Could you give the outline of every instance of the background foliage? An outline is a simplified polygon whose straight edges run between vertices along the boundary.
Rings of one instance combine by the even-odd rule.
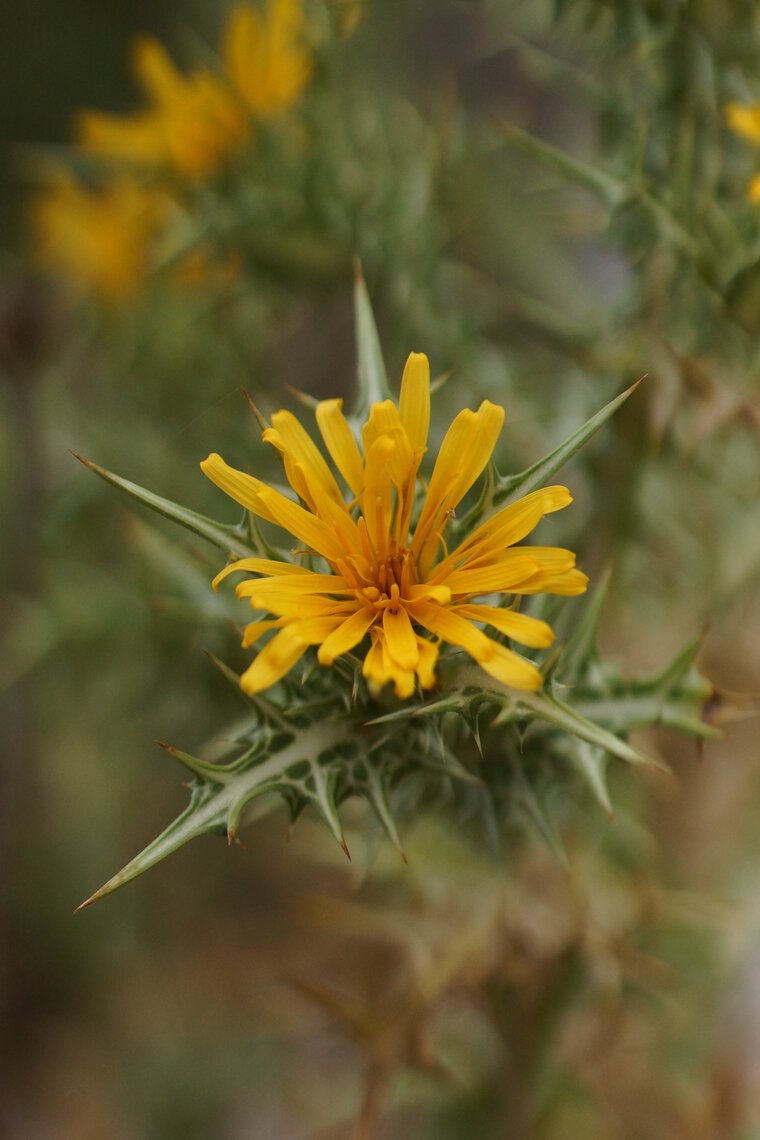
[[[68,148],[68,117],[78,106],[134,107],[126,60],[127,35],[148,28],[186,61],[217,40],[226,9],[177,3],[118,11],[79,2],[61,13],[39,1],[4,15],[6,152],[0,317],[3,621],[1,1018],[4,1128],[10,1136],[185,1138],[396,1136],[737,1138],[758,1136],[757,757],[752,695],[757,693],[759,529],[758,216],[745,191],[757,165],[750,147],[724,130],[724,104],[760,97],[760,36],[755,5],[734,0],[368,3],[351,37],[324,30],[311,84],[282,126],[266,128],[242,165],[187,193],[165,249],[134,296],[116,306],[45,277],[21,226],[45,159],[82,160]],[[265,461],[240,386],[269,412],[291,399],[287,385],[318,396],[350,394],[354,379],[351,266],[361,257],[392,379],[411,348],[429,353],[434,374],[452,373],[438,398],[446,412],[488,397],[508,408],[499,467],[521,471],[645,372],[645,383],[564,473],[577,501],[554,535],[574,548],[595,584],[612,568],[599,644],[621,675],[655,674],[700,634],[699,666],[716,688],[704,713],[725,735],[702,746],[669,730],[645,730],[634,741],[672,766],[676,779],[610,766],[614,823],[571,769],[510,798],[508,841],[496,857],[461,814],[462,796],[446,788],[402,833],[406,867],[358,804],[343,811],[352,864],[307,814],[291,835],[283,811],[245,831],[242,850],[207,836],[114,898],[72,919],[72,908],[178,813],[186,795],[154,737],[194,752],[242,714],[240,700],[203,651],[242,667],[230,603],[208,589],[218,556],[129,506],[70,459],[69,447],[194,509],[215,513],[219,500],[196,466],[213,446],[241,467]],[[223,269],[187,286],[172,275],[176,260],[200,244]],[[550,807],[554,847],[520,824],[538,791]],[[336,28],[337,7],[314,3],[310,17],[323,29]]]

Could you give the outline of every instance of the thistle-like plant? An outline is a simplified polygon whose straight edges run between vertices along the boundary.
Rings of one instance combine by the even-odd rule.
[[[280,491],[210,455],[203,471],[247,510],[237,527],[215,522],[88,463],[93,470],[137,500],[211,541],[231,560],[214,585],[234,570],[248,573],[236,592],[255,612],[242,637],[246,648],[264,642],[242,677],[217,664],[249,701],[250,714],[234,734],[228,761],[215,764],[171,747],[167,750],[192,773],[190,803],[167,829],[86,902],[101,898],[204,831],[236,836],[247,805],[267,792],[280,792],[293,819],[311,805],[347,852],[338,807],[350,795],[368,800],[389,838],[402,851],[397,823],[436,782],[458,783],[463,805],[473,801],[496,828],[519,807],[560,851],[542,791],[569,761],[580,771],[607,812],[612,810],[605,780],[607,758],[657,766],[625,739],[633,728],[664,723],[704,737],[712,731],[698,716],[710,688],[694,669],[692,645],[663,674],[624,681],[596,650],[596,630],[605,596],[599,585],[567,639],[542,660],[522,657],[511,643],[546,650],[555,638],[549,622],[516,608],[522,596],[582,594],[588,581],[567,549],[519,544],[547,514],[572,501],[566,487],[544,485],[632,394],[632,387],[613,400],[546,457],[519,474],[504,477],[490,460],[504,412],[490,401],[456,416],[429,474],[424,461],[430,417],[430,381],[426,357],[413,353],[404,372],[398,408],[391,398],[372,312],[361,275],[357,275],[355,297],[359,392],[355,411],[346,417],[336,399],[317,404],[316,418],[327,449],[348,489],[344,494],[313,439],[290,412],[278,412],[269,424],[259,415],[262,438],[280,453],[292,494]],[[458,519],[454,511],[485,470],[484,486],[477,502]],[[260,520],[296,537],[295,549],[282,549]],[[364,455],[355,439],[361,429]]]

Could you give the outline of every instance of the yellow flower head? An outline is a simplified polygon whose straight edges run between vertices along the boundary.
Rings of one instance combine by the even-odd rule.
[[[270,616],[247,625],[242,643],[247,648],[271,630],[276,631],[240,679],[248,694],[268,688],[288,672],[312,644],[318,646],[318,661],[326,666],[370,637],[362,672],[374,688],[392,680],[398,697],[412,696],[416,677],[423,689],[432,687],[440,641],[466,650],[492,677],[521,690],[536,690],[542,681],[537,667],[479,629],[481,624],[531,647],[546,647],[554,638],[547,623],[476,598],[537,593],[580,594],[588,584],[568,549],[517,545],[545,515],[571,503],[569,491],[560,485],[535,491],[491,516],[449,553],[443,536],[448,520],[488,463],[503,423],[504,410],[486,400],[477,411],[463,410],[456,416],[441,445],[418,516],[414,518],[420,463],[426,450],[430,415],[430,380],[427,356],[412,352],[404,370],[398,408],[390,399],[373,405],[363,429],[361,451],[337,398],[319,403],[315,416],[326,448],[352,497],[348,503],[325,458],[299,421],[288,411],[277,412],[262,437],[281,454],[288,480],[303,506],[257,479],[230,467],[215,453],[200,465],[208,477],[251,513],[292,533],[300,544],[293,562],[244,557],[226,568],[215,578],[214,587],[233,570],[257,574],[237,585],[237,595]],[[322,558],[327,572],[311,570],[296,561],[305,552]]]
[[[223,58],[226,75],[217,76],[202,68],[185,75],[178,70],[161,44],[152,37],[139,37],[135,45],[132,68],[149,104],[131,115],[122,116],[89,110],[80,113],[76,127],[78,145],[92,154],[171,170],[187,178],[202,178],[217,170],[228,155],[236,151],[251,135],[252,117],[263,119],[293,104],[311,76],[311,56],[303,44],[304,20],[299,0],[270,0],[265,16],[245,5],[232,9],[223,37]]]
[[[170,168],[179,174],[193,178],[206,176],[218,167],[226,155],[237,148],[248,136],[250,129],[249,119],[237,98],[228,86],[203,69],[184,75],[177,69],[161,44],[151,37],[140,37],[135,44],[133,59],[134,72],[149,101],[148,107],[131,115],[121,116],[94,111],[83,111],[78,118],[77,135],[79,145],[87,151],[105,157],[122,159],[129,162]]]
[[[117,301],[129,295],[137,288],[148,266],[151,245],[164,217],[164,202],[128,177],[120,178],[99,189],[88,189],[77,182],[67,170],[55,170],[48,186],[31,202],[30,217],[35,239],[37,260],[75,284],[90,287],[107,299]]]

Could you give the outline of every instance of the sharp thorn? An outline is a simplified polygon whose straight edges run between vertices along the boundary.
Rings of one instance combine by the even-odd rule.
[[[104,887],[101,887],[88,898],[76,907],[73,913],[76,914],[88,907],[101,898],[107,893]]]
[[[242,390],[246,400],[257,421],[262,432],[263,433],[269,426],[265,418],[258,408],[245,388],[242,389]]]
[[[71,455],[88,468],[96,472],[101,469],[94,463],[72,449],[69,449]]]

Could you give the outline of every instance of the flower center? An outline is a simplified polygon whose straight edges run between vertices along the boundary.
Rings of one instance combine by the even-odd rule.
[[[361,596],[379,612],[389,607],[394,614],[398,609],[400,604],[408,595],[409,587],[416,583],[415,562],[411,551],[406,546],[399,549],[395,540],[391,542],[389,555],[383,560],[376,562],[374,568],[374,584],[361,588]]]

